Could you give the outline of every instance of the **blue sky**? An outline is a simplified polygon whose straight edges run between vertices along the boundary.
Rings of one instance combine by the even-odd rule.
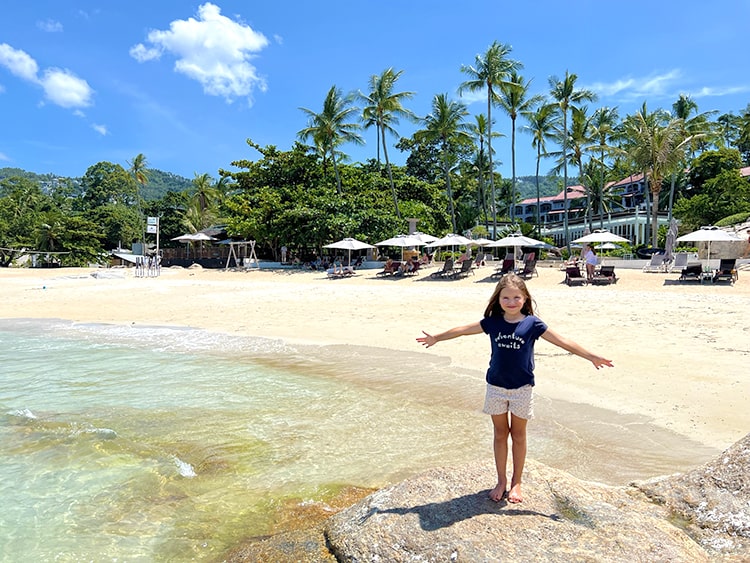
[[[598,92],[599,100],[590,107],[617,106],[622,117],[647,102],[649,109],[669,108],[682,92],[693,97],[701,110],[738,113],[750,103],[750,65],[747,58],[748,0],[718,0],[707,6],[704,2],[661,0],[614,2],[588,0],[516,2],[489,0],[439,1],[282,1],[217,0],[210,2],[175,1],[4,0],[0,24],[0,165],[81,177],[89,166],[104,160],[124,165],[140,152],[146,156],[149,166],[190,178],[205,172],[217,178],[219,168],[230,169],[232,160],[259,158],[244,140],[289,150],[306,122],[301,106],[318,112],[332,84],[346,92],[367,89],[369,77],[390,67],[404,71],[396,89],[416,93],[406,105],[419,116],[428,115],[434,94],[445,93],[457,100],[456,87],[468,77],[459,70],[496,40],[513,46],[512,56],[523,64],[523,77],[532,80],[533,93],[548,93],[550,76],[564,77],[566,70],[578,75],[578,85]],[[499,172],[510,178],[510,120],[497,109],[494,128],[507,136],[494,142]],[[517,174],[534,174],[535,153],[526,134],[517,134]],[[367,145],[343,147],[354,162],[376,157],[375,130],[363,132]],[[462,98],[472,115],[487,111],[484,97]],[[406,137],[420,126],[403,121],[396,129]],[[390,145],[391,160],[401,165],[406,157]]]

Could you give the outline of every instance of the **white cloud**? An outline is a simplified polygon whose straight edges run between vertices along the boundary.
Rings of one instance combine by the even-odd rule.
[[[87,107],[91,105],[91,99],[94,92],[85,80],[79,78],[66,69],[49,68],[45,70],[40,82],[45,92],[46,96],[52,103],[65,108],[74,108]]]
[[[36,23],[37,27],[43,31],[52,33],[57,32],[63,32],[63,25],[59,22],[50,18],[45,20],[41,20]]]
[[[166,52],[176,57],[175,70],[202,84],[204,92],[210,95],[221,96],[230,101],[238,97],[250,97],[254,89],[266,90],[265,80],[257,74],[257,70],[249,61],[269,43],[267,38],[247,25],[222,15],[219,7],[208,2],[198,8],[197,19],[177,20],[171,22],[169,30],[152,30],[147,37],[150,47],[140,43],[130,49],[130,55],[140,62],[158,59]]]
[[[48,100],[54,104],[64,108],[77,108],[89,106],[94,92],[85,80],[79,78],[67,69],[46,68],[39,77],[39,68],[35,60],[24,51],[15,49],[4,43],[0,45],[0,65],[5,66],[13,74],[18,77],[42,87]]]
[[[3,161],[10,162],[11,159],[6,155],[4,153],[0,152],[0,161]]]
[[[681,76],[680,71],[675,69],[662,74],[655,74],[644,77],[630,77],[622,78],[609,83],[594,83],[584,87],[591,90],[603,97],[618,97],[627,100],[632,100],[648,98],[658,98],[670,95]]]
[[[35,60],[22,50],[17,50],[3,42],[0,46],[0,65],[5,66],[10,72],[16,76],[29,81],[38,82],[37,78],[38,66]]]
[[[92,124],[91,127],[97,132],[103,136],[105,136],[109,134],[106,125]]]

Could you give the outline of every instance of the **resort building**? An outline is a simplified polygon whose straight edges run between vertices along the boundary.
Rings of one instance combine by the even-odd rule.
[[[616,182],[612,182],[606,187],[614,200],[611,211],[602,217],[597,214],[592,215],[590,225],[586,221],[586,193],[581,185],[567,187],[568,236],[571,240],[582,236],[587,228],[591,230],[602,228],[628,239],[636,246],[649,243],[648,235],[651,218],[646,207],[646,184],[642,174],[635,174]],[[564,214],[566,210],[565,192],[561,192],[555,195],[539,198],[539,219],[541,234],[553,238],[556,244],[561,246],[566,244],[564,228]],[[529,198],[518,203],[515,208],[515,215],[519,220],[535,224],[537,220],[537,198]],[[658,217],[659,225],[668,223],[667,212],[659,212]]]

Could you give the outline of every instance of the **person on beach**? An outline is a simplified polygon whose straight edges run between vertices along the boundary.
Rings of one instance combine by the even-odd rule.
[[[586,252],[584,257],[585,261],[587,276],[589,282],[594,278],[595,270],[598,260],[595,251],[592,246],[587,246]]]
[[[483,411],[491,416],[494,430],[493,448],[497,474],[497,484],[488,496],[496,502],[506,499],[513,504],[522,502],[521,484],[527,449],[526,433],[527,423],[533,416],[532,389],[534,385],[534,343],[540,337],[556,346],[590,361],[596,369],[605,366],[614,367],[611,361],[588,351],[578,344],[555,333],[533,313],[533,301],[524,281],[513,273],[503,276],[493,291],[482,320],[468,325],[456,327],[435,335],[423,331],[424,336],[415,339],[428,348],[439,342],[462,336],[487,333],[491,342],[491,355],[489,367],[486,374],[486,393]],[[509,435],[512,443],[513,472],[509,491],[506,473]]]

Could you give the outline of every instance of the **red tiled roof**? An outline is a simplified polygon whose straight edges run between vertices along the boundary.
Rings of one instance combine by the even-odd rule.
[[[578,185],[568,187],[568,197],[572,198],[585,197],[585,187]],[[566,198],[562,190],[559,194],[552,196],[546,196],[539,199],[539,203],[559,201],[562,201]],[[536,198],[534,197],[522,201],[518,204],[523,205],[536,204]]]

